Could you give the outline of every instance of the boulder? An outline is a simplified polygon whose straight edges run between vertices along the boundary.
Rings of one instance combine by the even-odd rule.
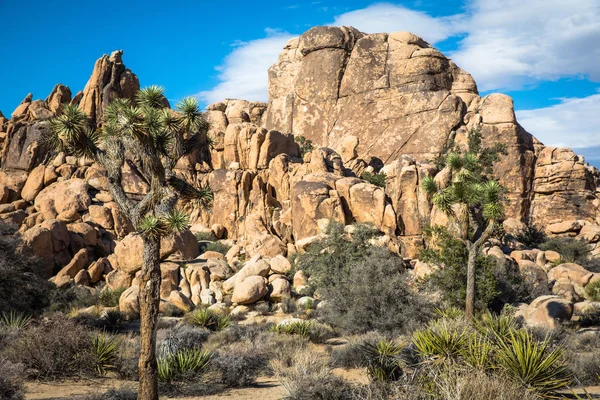
[[[560,322],[570,321],[574,308],[573,303],[558,296],[547,295],[536,298],[527,308],[524,316],[526,324],[533,327],[556,328]]]
[[[273,302],[281,302],[283,299],[291,297],[291,286],[287,279],[278,278],[274,280],[270,283],[268,288],[269,290],[269,299]]]
[[[21,193],[21,197],[28,202],[32,202],[44,187],[45,166],[42,163],[35,168],[31,171],[23,188]]]
[[[139,315],[139,286],[131,286],[122,293],[119,300],[119,311],[128,315],[134,316]]]
[[[261,276],[250,276],[245,279],[236,283],[231,300],[234,303],[245,305],[254,303],[260,300],[268,293],[267,281],[268,280]]]
[[[105,229],[112,230],[114,227],[114,223],[111,209],[100,205],[91,205],[88,210],[91,217],[92,221],[100,226]]]
[[[88,264],[89,258],[87,249],[81,249],[74,255],[72,260],[64,267],[58,272],[57,276],[68,276],[74,278],[79,271],[85,268]]]
[[[269,260],[270,267],[272,272],[279,274],[283,274],[284,275],[291,271],[292,267],[291,263],[287,258],[281,255],[277,255]]]
[[[86,182],[81,179],[72,179],[55,183],[43,189],[35,198],[34,204],[36,209],[42,213],[48,220],[63,212],[72,210],[79,211],[86,211],[91,204],[91,199],[88,193],[88,187]]]
[[[176,290],[173,290],[168,297],[168,301],[179,309],[184,312],[188,312],[194,309],[194,305],[190,299],[189,299],[180,292]]]

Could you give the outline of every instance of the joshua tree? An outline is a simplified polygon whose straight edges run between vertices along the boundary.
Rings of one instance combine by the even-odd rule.
[[[493,163],[498,160],[500,154],[505,154],[505,147],[497,144],[491,148],[482,148],[481,134],[478,130],[469,132],[467,151],[456,149],[448,153],[445,160],[445,164],[452,174],[451,182],[445,187],[441,187],[431,176],[423,180],[423,186],[426,192],[432,197],[434,205],[446,214],[455,218],[459,226],[461,239],[465,242],[468,250],[466,304],[465,315],[467,320],[471,321],[474,313],[475,283],[475,270],[476,260],[483,245],[492,235],[495,229],[504,217],[503,193],[504,189],[498,182],[489,178],[492,171]]]
[[[112,195],[121,210],[129,219],[143,240],[143,260],[140,287],[141,349],[139,361],[139,398],[146,400],[158,399],[157,366],[155,351],[156,327],[159,309],[161,276],[160,269],[160,248],[161,238],[169,233],[187,228],[189,216],[175,207],[178,199],[196,199],[203,203],[210,201],[213,196],[209,188],[197,190],[174,174],[173,169],[180,158],[194,150],[210,145],[207,135],[208,124],[201,114],[196,99],[186,98],[179,103],[175,111],[164,107],[163,87],[153,86],[138,91],[135,102],[123,99],[114,100],[104,110],[102,127],[96,130],[90,129],[88,116],[75,106],[65,106],[60,114],[50,121],[47,143],[57,150],[80,157],[85,156],[95,161],[106,170]],[[137,165],[143,177],[149,185],[149,192],[137,202],[127,196],[122,183],[122,168],[126,162]]]

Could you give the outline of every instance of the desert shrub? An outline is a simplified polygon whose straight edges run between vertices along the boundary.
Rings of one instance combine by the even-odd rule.
[[[50,293],[50,305],[47,310],[50,312],[68,312],[74,309],[78,309],[90,307],[96,305],[98,301],[98,295],[93,293],[87,288],[80,286],[73,286],[65,288],[54,288]]]
[[[364,172],[361,176],[360,178],[370,183],[379,187],[385,188],[386,184],[386,174],[382,172],[373,174],[369,172]]]
[[[267,301],[262,301],[257,303],[256,303],[254,307],[254,311],[259,315],[264,316],[268,315],[272,312],[271,307],[271,303]]]
[[[584,241],[568,237],[557,237],[547,240],[539,246],[543,250],[552,250],[558,252],[561,256],[561,262],[566,263],[575,263],[580,265],[593,272],[600,272],[600,259],[591,257],[591,248]]]
[[[65,318],[61,319],[56,318],[38,326],[34,326],[21,332],[17,339],[7,348],[7,354],[11,361],[25,365],[31,376],[37,378],[56,378],[77,375],[90,375],[95,373],[96,363],[92,347],[92,341],[90,333],[87,329]]]
[[[138,364],[140,352],[140,340],[139,336],[127,335],[120,335],[120,343],[119,350],[114,361],[116,372],[120,378],[128,380],[137,380],[139,377],[139,368]]]
[[[25,398],[24,396],[25,390],[23,381],[24,375],[22,366],[18,364],[15,364],[8,360],[0,356],[0,399],[11,400],[21,400]]]
[[[54,286],[39,274],[48,269],[47,262],[40,258],[32,256],[30,251],[22,250],[23,243],[15,234],[15,229],[0,221],[0,310],[7,312],[12,311],[31,314],[38,313],[50,303],[49,294]]]
[[[158,347],[158,354],[160,358],[165,358],[178,352],[179,350],[186,349],[200,348],[208,339],[210,331],[203,329],[199,329],[195,327],[187,325],[180,325],[171,329],[165,338],[160,343]]]
[[[587,295],[591,300],[596,301],[600,301],[600,279],[592,281],[585,286],[585,291]]]
[[[574,333],[565,340],[565,357],[570,370],[572,372],[575,379],[579,384],[594,386],[600,384],[600,337],[594,332],[588,332],[584,333]]]
[[[104,333],[95,336],[92,340],[92,350],[95,360],[96,366],[96,370],[99,375],[104,375],[109,371],[115,369],[115,363],[120,344],[117,338],[113,337],[109,337]]]
[[[299,145],[300,149],[300,153],[302,158],[308,153],[312,152],[314,148],[312,141],[303,136],[297,134],[294,138],[295,142]]]
[[[296,265],[310,275],[310,284],[324,301],[323,306],[319,311],[323,321],[347,333],[359,333],[375,330],[386,332],[396,332],[407,331],[428,318],[427,306],[421,297],[417,296],[407,282],[407,277],[402,259],[385,248],[371,245],[370,241],[377,233],[373,228],[357,224],[351,237],[344,234],[344,227],[339,224],[331,223],[328,229],[326,238],[312,245],[307,252],[297,257]]]
[[[346,369],[367,367],[367,360],[363,349],[365,345],[375,345],[380,341],[386,339],[384,336],[376,332],[370,332],[365,334],[349,338],[348,343],[344,345],[338,346],[330,349],[330,354],[331,362],[334,367],[338,367]]]
[[[465,305],[467,273],[468,250],[464,242],[451,235],[445,230],[438,232],[437,246],[431,246],[419,253],[419,260],[436,265],[444,266],[426,277],[423,284],[427,288],[441,293],[444,303],[448,306],[464,309]],[[525,283],[516,267],[508,263],[504,266],[496,262],[494,257],[480,255],[476,261],[476,282],[475,307],[479,310],[490,308],[499,311],[508,303],[528,301],[530,296]]]
[[[253,385],[258,377],[268,369],[268,358],[263,352],[259,351],[252,345],[245,343],[231,345],[221,350],[217,351],[213,364],[215,369],[221,373],[221,380],[227,387],[245,387]]]
[[[473,399],[482,400],[534,400],[538,398],[535,394],[501,375],[487,374],[479,370],[475,370],[463,368],[447,366],[436,371],[432,376],[432,380],[434,384],[434,398],[442,400],[469,400]]]
[[[288,314],[292,314],[296,312],[297,310],[297,306],[296,301],[293,297],[283,298],[280,304],[280,308],[283,313]]]
[[[194,235],[198,242],[199,241],[208,241],[212,242],[217,240],[217,238],[212,231],[202,231],[198,232],[195,232]]]
[[[107,287],[101,291],[98,296],[98,303],[103,306],[108,307],[115,307],[119,305],[119,300],[122,294],[127,288],[121,287],[123,288],[112,289]]]
[[[298,351],[293,357],[293,361],[290,367],[283,366],[279,363],[274,363],[274,369],[276,375],[288,393],[285,399],[292,400],[311,400],[315,399],[332,400],[342,400],[351,399],[353,394],[353,389],[352,385],[342,378],[332,374],[328,366],[328,359],[324,355],[306,351]]]
[[[229,250],[232,247],[223,243],[223,242],[216,241],[207,245],[205,251],[213,251],[226,255]]]
[[[424,329],[414,332],[412,337],[412,341],[419,355],[426,360],[432,360],[438,362],[450,362],[459,358],[466,347],[469,339],[469,334],[466,327],[447,320],[438,320],[431,323]]]
[[[531,226],[527,225],[525,230],[515,237],[516,240],[531,248],[536,248],[538,247],[547,240],[547,236],[541,229],[536,226]]]
[[[77,399],[84,400],[137,400],[137,392],[133,390],[125,388],[120,388],[118,389],[112,388],[107,391],[101,394],[94,394],[80,397]]]
[[[221,314],[213,311],[206,308],[201,308],[189,313],[185,317],[185,321],[189,324],[197,327],[202,328],[208,329],[214,331],[220,331],[228,327],[232,324],[231,319],[226,315]]]

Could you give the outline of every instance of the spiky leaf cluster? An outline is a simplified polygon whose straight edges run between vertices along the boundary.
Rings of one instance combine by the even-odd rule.
[[[501,148],[490,149],[481,147],[481,136],[479,132],[475,131],[470,133],[468,151],[462,152],[457,150],[447,154],[445,164],[452,174],[452,179],[449,185],[443,187],[431,177],[426,177],[423,181],[422,186],[437,208],[449,215],[454,215],[454,204],[464,205],[470,211],[480,212],[487,221],[499,221],[504,217],[503,196],[504,189],[498,182],[488,177],[488,170],[498,158]]]

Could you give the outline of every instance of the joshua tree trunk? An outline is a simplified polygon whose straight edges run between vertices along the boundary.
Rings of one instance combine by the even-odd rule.
[[[140,334],[141,338],[139,365],[139,388],[138,399],[143,400],[158,400],[158,370],[156,358],[156,327],[159,310],[161,278],[160,267],[160,238],[143,238],[143,262],[139,296],[140,308],[141,330]]]
[[[491,236],[495,228],[495,223],[491,220],[487,227],[476,241],[469,246],[467,269],[467,285],[466,290],[465,313],[465,318],[467,322],[472,322],[474,315],[475,289],[476,269],[476,261],[482,246]]]

